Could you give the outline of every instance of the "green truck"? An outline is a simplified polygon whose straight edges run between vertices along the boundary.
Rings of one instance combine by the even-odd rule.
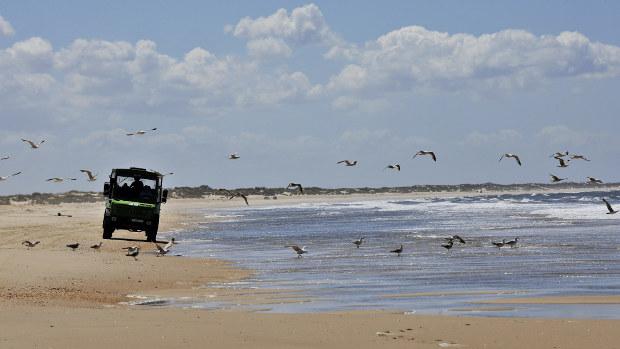
[[[110,174],[109,181],[104,184],[104,195],[106,199],[106,205],[103,223],[103,239],[110,239],[115,229],[123,229],[131,231],[144,231],[147,241],[156,241],[160,215],[161,204],[166,202],[168,191],[162,187],[164,175],[157,172],[135,167],[131,167],[127,169],[113,169]]]

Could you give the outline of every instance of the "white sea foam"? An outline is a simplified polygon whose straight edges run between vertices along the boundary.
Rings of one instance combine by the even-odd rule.
[[[606,214],[607,211],[604,205],[596,204],[598,205],[590,205],[581,204],[577,205],[545,205],[546,208],[535,210],[530,213],[537,214],[546,216],[552,218],[571,220],[591,220],[620,219],[620,215],[612,215]]]

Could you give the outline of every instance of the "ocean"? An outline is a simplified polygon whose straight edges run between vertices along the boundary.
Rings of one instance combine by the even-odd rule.
[[[413,314],[428,314],[600,318],[620,318],[620,305],[482,305],[475,302],[521,296],[615,295],[620,292],[620,215],[609,215],[601,199],[602,195],[620,208],[620,191],[600,192],[485,196],[424,199],[375,200],[337,203],[333,202],[262,206],[245,206],[197,212],[206,218],[204,223],[187,231],[174,233],[182,243],[175,246],[175,253],[188,256],[215,257],[255,271],[254,276],[239,283],[210,286],[283,290],[295,295],[288,301],[261,307],[261,311],[284,312],[308,312],[370,310],[395,310]],[[456,234],[464,238],[465,244],[455,243],[451,250],[441,248],[444,238]],[[516,239],[520,239],[516,247],[497,248],[490,242]],[[299,258],[287,245],[306,246],[308,253]],[[403,244],[404,250],[400,257],[388,252]],[[366,239],[359,249],[351,242],[362,236]],[[212,307],[208,304],[190,304],[194,307]]]

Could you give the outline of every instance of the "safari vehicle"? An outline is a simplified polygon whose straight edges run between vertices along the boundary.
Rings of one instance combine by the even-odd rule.
[[[161,204],[166,202],[168,191],[162,188],[163,175],[157,172],[134,167],[127,169],[113,169],[110,174],[109,181],[104,184],[104,196],[106,196],[106,205],[103,223],[103,239],[110,239],[115,229],[123,229],[131,231],[144,231],[147,241],[156,241],[159,221]]]

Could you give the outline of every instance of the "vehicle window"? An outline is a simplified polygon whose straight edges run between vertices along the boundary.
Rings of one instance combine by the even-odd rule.
[[[117,200],[121,200],[134,201],[146,203],[155,203],[157,198],[157,188],[155,180],[137,177],[125,176],[117,176],[116,181],[116,185],[113,191],[113,198]]]

